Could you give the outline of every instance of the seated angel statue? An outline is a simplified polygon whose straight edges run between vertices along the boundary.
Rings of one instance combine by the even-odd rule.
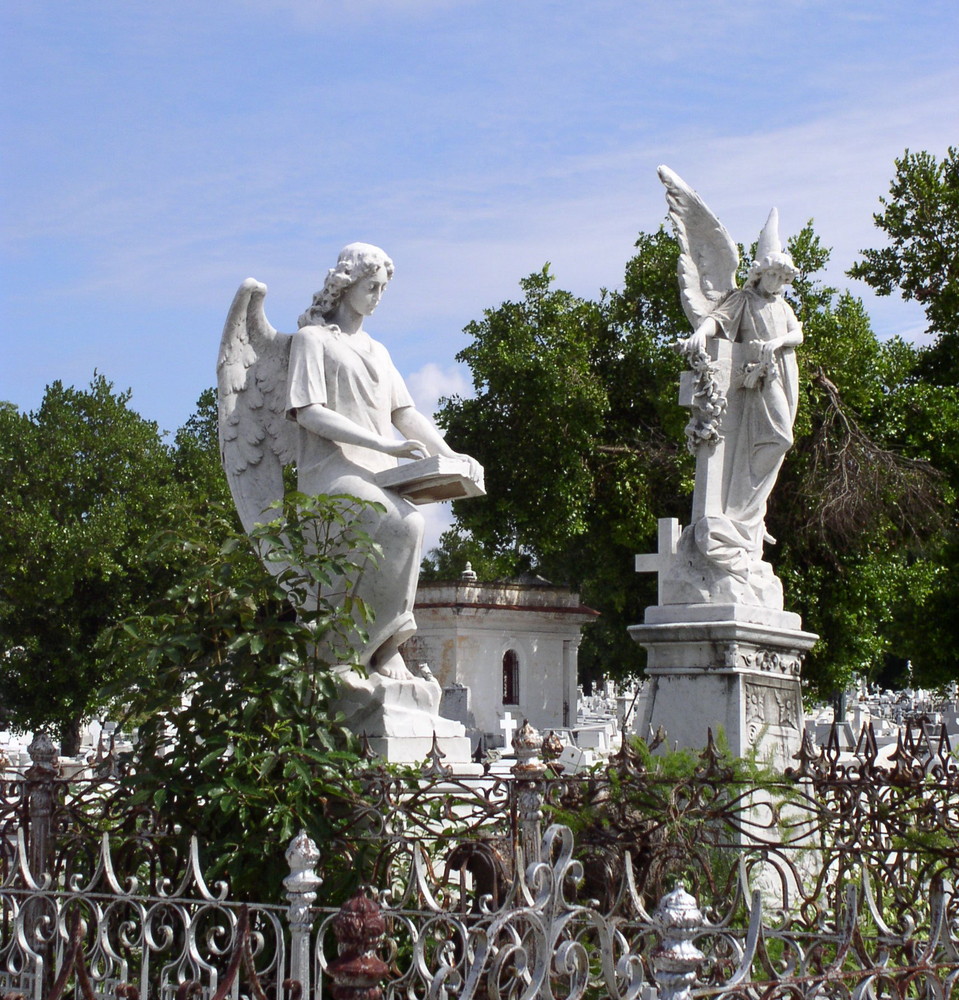
[[[250,278],[239,288],[225,327],[218,366],[221,441],[224,463],[240,516],[247,528],[260,519],[268,504],[282,495],[282,466],[295,459],[300,493],[309,494],[345,494],[384,505],[385,511],[365,511],[360,526],[382,548],[381,557],[361,567],[352,589],[374,612],[366,643],[359,653],[360,664],[381,675],[398,680],[411,678],[398,647],[416,631],[413,611],[425,521],[415,506],[395,491],[376,485],[375,474],[397,465],[397,459],[438,455],[466,460],[471,478],[480,479],[483,471],[475,461],[451,450],[433,423],[417,409],[386,348],[365,332],[364,321],[374,313],[394,272],[393,263],[383,250],[363,242],[346,245],[306,312],[300,316],[296,335],[280,335],[268,323],[262,310],[266,287]]]

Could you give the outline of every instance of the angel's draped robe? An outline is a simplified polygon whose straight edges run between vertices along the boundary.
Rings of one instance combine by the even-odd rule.
[[[375,652],[391,637],[399,643],[417,631],[413,614],[424,528],[423,517],[410,502],[372,482],[374,473],[396,466],[397,458],[365,447],[334,441],[298,427],[298,489],[305,494],[346,494],[385,505],[386,512],[366,511],[359,525],[382,547],[382,557],[361,567],[352,591],[373,609],[376,619],[368,627],[369,639],[359,658],[367,666]],[[369,351],[352,346],[352,338],[333,327],[309,326],[301,329],[292,337],[287,385],[287,416],[295,422],[297,408],[322,404],[375,434],[393,437],[392,413],[414,403],[384,345],[369,339]]]
[[[798,371],[794,348],[785,347],[778,350],[765,375],[754,388],[741,387],[735,390],[743,395],[738,427],[722,427],[727,441],[723,474],[722,513],[729,523],[724,531],[716,524],[710,534],[717,535],[702,547],[713,550],[710,555],[734,559],[732,549],[742,546],[748,560],[761,559],[767,502],[785,455],[793,443],[793,427],[798,403]],[[751,286],[731,293],[712,315],[724,337],[741,344],[739,359],[747,365],[760,362],[760,350],[750,342],[768,342],[798,328],[798,322],[791,308],[781,295],[770,296]]]

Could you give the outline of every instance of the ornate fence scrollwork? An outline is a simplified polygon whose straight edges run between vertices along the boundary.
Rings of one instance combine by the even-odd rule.
[[[559,774],[540,759],[536,734],[517,734],[519,758],[513,774],[460,779],[436,763],[406,776],[366,760],[349,779],[352,811],[339,832],[317,844],[303,832],[287,847],[288,875],[273,891],[277,903],[231,900],[229,886],[206,877],[202,844],[150,825],[147,817],[108,812],[115,778],[85,783],[61,777],[38,743],[34,770],[0,787],[0,999],[20,993],[30,1000],[168,1000],[242,996],[316,1000],[326,991],[343,1000],[551,1000],[713,997],[729,1000],[781,1000],[812,997],[949,997],[959,986],[959,768],[946,735],[918,725],[904,729],[895,748],[881,753],[874,733],[864,729],[855,755],[841,752],[837,737],[819,749],[806,740],[788,774],[755,773],[724,757],[714,742],[681,769],[665,773],[646,747],[628,745],[604,768],[578,777]]]

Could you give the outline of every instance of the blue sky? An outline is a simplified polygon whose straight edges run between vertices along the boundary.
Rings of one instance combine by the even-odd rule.
[[[358,239],[382,245],[396,261],[396,278],[368,329],[387,344],[424,410],[442,393],[467,390],[455,361],[465,323],[518,292],[517,280],[550,260],[559,285],[588,296],[619,284],[637,232],[657,228],[666,213],[655,166],[666,162],[697,189],[739,241],[753,241],[771,205],[778,204],[784,236],[813,218],[823,241],[835,248],[830,278],[864,296],[879,335],[912,334],[923,327],[921,312],[894,299],[875,299],[842,276],[860,249],[883,242],[871,221],[903,149],[927,149],[939,156],[959,140],[959,4],[944,0],[921,3],[800,0],[768,3],[514,0],[234,0],[150,0],[5,0],[0,8],[0,256],[4,342],[0,396],[30,410],[53,379],[85,386],[96,369],[133,394],[133,406],[171,432],[187,419],[201,390],[212,383],[220,329],[235,288],[249,274],[269,284],[266,312],[276,327],[290,331],[342,244]]]

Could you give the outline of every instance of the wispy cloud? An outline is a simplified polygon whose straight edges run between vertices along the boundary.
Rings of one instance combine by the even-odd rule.
[[[427,398],[458,373],[452,357],[466,343],[458,332],[486,308],[518,295],[517,280],[549,260],[559,284],[585,296],[618,284],[638,230],[656,229],[666,214],[655,166],[666,161],[700,191],[738,240],[753,240],[771,204],[779,205],[785,233],[797,231],[810,216],[834,255],[829,277],[837,285],[861,248],[881,241],[870,220],[905,146],[939,153],[954,140],[959,77],[948,40],[959,20],[952,5],[933,0],[922,19],[890,2],[855,8],[816,0],[781,5],[772,20],[765,3],[634,5],[602,0],[586,5],[488,0],[397,0],[373,6],[310,0],[244,0],[235,16],[176,0],[152,10],[146,20],[102,0],[54,15],[48,5],[11,5],[0,17],[17,42],[0,74],[4,92],[4,297],[9,328],[19,331],[0,374],[0,395],[35,403],[38,385],[92,362],[115,368],[167,427],[181,423],[209,374],[220,324],[236,285],[250,273],[270,284],[267,311],[275,325],[289,330],[342,244],[359,237],[384,245],[397,260],[397,276],[372,327]],[[921,314],[894,299],[870,300],[869,309],[883,334],[921,327]],[[70,323],[50,326],[51,303],[69,303]]]

